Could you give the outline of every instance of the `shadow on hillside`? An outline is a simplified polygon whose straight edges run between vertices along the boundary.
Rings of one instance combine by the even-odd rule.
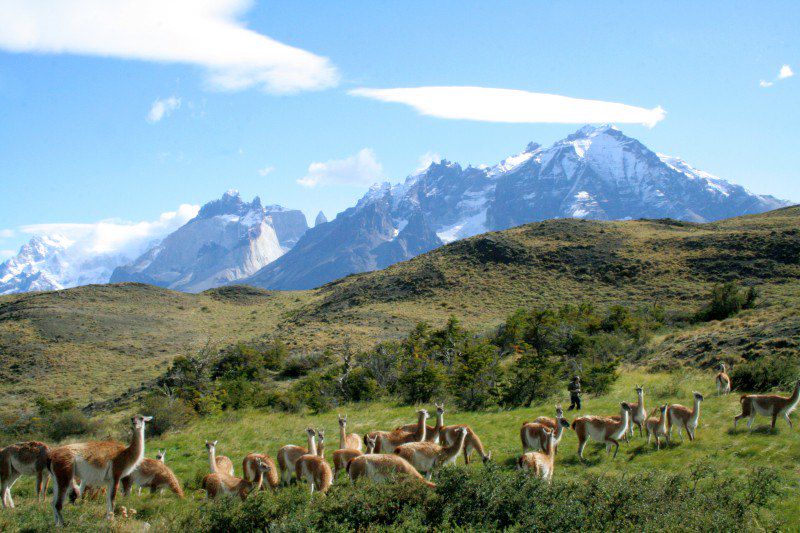
[[[745,434],[752,433],[763,435],[774,435],[780,432],[779,428],[772,429],[769,425],[759,425],[749,430],[745,427],[739,427],[735,429],[732,427],[727,430],[727,434],[732,436]]]
[[[577,454],[569,456],[568,458],[564,459],[563,464],[574,465],[595,466],[601,463],[605,454],[604,449],[601,454],[598,454],[590,456],[585,453],[583,461]]]

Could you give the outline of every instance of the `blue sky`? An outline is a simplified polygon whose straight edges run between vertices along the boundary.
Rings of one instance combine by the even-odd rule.
[[[0,248],[6,256],[30,238],[30,232],[44,224],[153,221],[182,204],[201,204],[235,187],[248,199],[258,194],[264,202],[300,208],[311,218],[322,208],[329,217],[353,204],[375,177],[398,182],[434,154],[466,164],[491,164],[521,150],[530,140],[548,144],[578,129],[581,124],[537,122],[545,110],[521,111],[528,123],[501,122],[506,99],[491,92],[475,102],[451,98],[456,115],[488,108],[481,120],[450,119],[421,114],[413,106],[350,94],[352,90],[461,86],[528,91],[598,101],[588,105],[599,112],[633,119],[617,126],[654,150],[683,157],[692,165],[759,192],[800,201],[800,175],[797,164],[800,93],[800,65],[800,2],[402,2],[311,2],[177,1],[171,10],[152,0],[136,2],[142,21],[109,8],[123,3],[81,0],[42,7],[37,1],[4,0],[0,8]],[[139,34],[153,20],[174,32],[163,41]],[[72,13],[97,15],[90,26],[71,28]],[[642,124],[661,111],[666,113],[652,128]],[[193,11],[200,5],[210,6],[202,19]],[[416,94],[429,109],[441,104]],[[633,106],[628,109],[605,108],[608,102]]]

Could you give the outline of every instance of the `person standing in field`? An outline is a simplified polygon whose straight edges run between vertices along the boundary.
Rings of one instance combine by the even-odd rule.
[[[580,376],[574,376],[572,380],[568,386],[568,390],[570,394],[570,405],[567,411],[575,409],[579,411],[581,408],[581,393]]]

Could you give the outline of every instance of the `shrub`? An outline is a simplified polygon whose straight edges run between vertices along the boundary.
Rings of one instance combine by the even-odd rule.
[[[296,378],[304,376],[315,370],[325,366],[331,363],[333,358],[331,353],[327,351],[326,352],[295,356],[287,359],[280,373],[280,377],[288,379]]]
[[[557,359],[542,353],[532,350],[524,344],[518,348],[522,351],[518,359],[509,370],[508,382],[503,393],[503,403],[507,406],[529,406],[535,401],[547,398],[558,388],[558,377],[562,370],[562,365]]]
[[[699,321],[722,320],[732,316],[739,312],[740,310],[753,307],[757,296],[757,290],[751,287],[743,294],[736,283],[732,282],[728,282],[723,284],[714,286],[709,296],[708,301],[695,315],[695,319]]]
[[[314,413],[324,412],[330,410],[338,405],[338,383],[332,372],[326,373],[317,373],[311,374],[300,380],[291,388],[292,392],[300,402],[307,406]]]
[[[49,438],[55,441],[60,441],[67,437],[84,435],[92,432],[96,429],[96,425],[80,410],[72,408],[64,411],[50,414],[44,421],[43,430]]]
[[[404,403],[410,404],[430,402],[434,399],[443,397],[446,391],[447,377],[442,365],[434,362],[415,358],[405,367],[400,375],[395,389]]]
[[[776,389],[791,389],[800,372],[800,364],[795,360],[785,357],[771,357],[736,365],[731,374],[732,387],[737,390],[751,392],[766,392]]]
[[[355,402],[376,400],[380,395],[380,387],[370,371],[367,369],[358,367],[349,371],[343,378],[341,384],[341,390],[344,400]]]
[[[496,404],[499,398],[498,383],[501,375],[496,348],[484,339],[465,343],[464,350],[457,355],[450,378],[450,390],[456,403],[461,409],[470,410],[478,410]]]
[[[611,385],[620,377],[617,371],[619,364],[618,360],[613,360],[606,363],[592,366],[585,370],[581,382],[583,391],[597,396],[609,393]]]
[[[168,431],[181,428],[187,425],[195,415],[193,408],[186,402],[180,398],[163,396],[163,394],[151,394],[143,400],[140,409],[140,413],[154,417],[152,421],[145,426],[149,436],[159,436]]]

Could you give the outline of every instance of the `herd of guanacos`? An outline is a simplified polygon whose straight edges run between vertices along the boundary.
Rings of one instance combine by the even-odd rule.
[[[253,492],[269,486],[274,489],[297,480],[307,480],[311,492],[327,492],[341,470],[353,481],[364,477],[379,482],[393,479],[399,474],[423,485],[434,487],[430,477],[438,468],[455,462],[460,454],[468,465],[474,451],[486,462],[492,460],[477,434],[469,425],[444,425],[444,405],[436,403],[436,426],[427,426],[428,412],[424,409],[417,410],[417,422],[386,431],[373,431],[362,436],[347,432],[347,416],[339,416],[339,445],[332,455],[334,469],[325,460],[325,431],[307,428],[307,446],[286,445],[277,450],[277,464],[266,454],[250,453],[242,461],[242,478],[235,475],[233,462],[227,457],[216,454],[217,441],[205,442],[211,472],[202,479],[202,487],[207,497],[237,496],[243,499]],[[126,495],[135,486],[155,492],[168,488],[183,498],[182,485],[165,463],[165,451],[160,449],[155,459],[144,457],[144,429],[152,417],[137,415],[132,418],[133,436],[128,445],[112,440],[82,442],[53,447],[34,441],[12,444],[0,450],[0,493],[4,507],[14,508],[11,489],[21,475],[35,475],[37,499],[44,499],[49,479],[53,481],[53,511],[56,525],[63,525],[62,507],[67,496],[72,501],[105,490],[108,518],[115,517],[115,498],[120,486]],[[523,424],[520,430],[522,454],[517,461],[517,468],[528,471],[548,482],[552,480],[558,446],[566,429],[573,428],[578,438],[578,454],[581,459],[586,444],[591,438],[605,445],[607,453],[614,447],[614,458],[619,450],[619,440],[634,436],[634,427],[660,450],[662,439],[669,443],[674,428],[683,440],[683,430],[694,441],[703,395],[695,391],[692,409],[678,404],[664,404],[648,416],[644,403],[644,388],[637,386],[637,403],[620,403],[620,414],[612,416],[580,415],[569,424],[558,405],[554,417],[539,417]],[[734,418],[734,424],[746,417],[749,430],[756,415],[771,416],[773,430],[778,417],[783,417],[792,428],[790,416],[800,400],[800,383],[799,379],[789,397],[772,394],[744,395],[740,397],[742,412]],[[714,379],[718,395],[730,394],[732,383],[723,364]],[[119,514],[127,516],[127,510],[121,506]]]

